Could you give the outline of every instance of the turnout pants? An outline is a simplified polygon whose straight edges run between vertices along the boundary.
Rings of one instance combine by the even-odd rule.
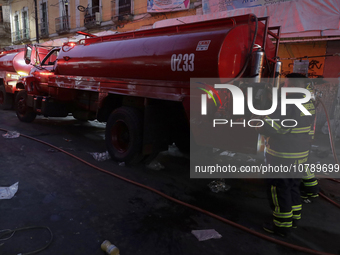
[[[287,233],[293,226],[297,226],[298,222],[301,218],[302,202],[301,204],[300,189],[301,179],[299,176],[295,176],[294,173],[287,173],[287,178],[268,179],[268,196],[271,208],[273,212],[273,222],[275,227],[279,229],[279,231],[283,233]],[[276,165],[284,165],[295,164],[299,161],[296,159],[285,159],[272,156],[273,155],[266,154],[266,158],[267,164]]]
[[[302,181],[300,186],[301,196],[303,199],[310,198],[315,198],[319,196],[318,194],[319,192],[319,188],[317,179],[315,178],[315,174],[310,172],[311,171],[307,170],[306,175],[302,177]]]
[[[294,226],[297,226],[298,222],[301,218],[301,213],[302,207],[299,189],[301,180],[299,179],[290,178],[288,179],[269,179],[269,199],[271,208],[273,212],[273,222],[275,226],[279,228],[284,232]]]

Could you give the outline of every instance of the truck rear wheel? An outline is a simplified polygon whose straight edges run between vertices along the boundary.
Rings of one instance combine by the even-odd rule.
[[[119,108],[112,112],[108,120],[106,127],[106,132],[105,136],[106,144],[108,151],[113,159],[120,162],[131,163],[136,163],[142,160],[142,152],[143,130],[143,116],[137,109],[123,106]]]
[[[22,90],[17,94],[15,102],[16,113],[19,120],[23,122],[31,122],[36,118],[36,114],[33,109],[32,107],[27,106],[26,99],[27,101],[27,95],[26,91]]]
[[[5,87],[4,86],[0,86],[0,109],[7,110],[7,109],[11,109],[13,105],[13,95],[6,93]]]

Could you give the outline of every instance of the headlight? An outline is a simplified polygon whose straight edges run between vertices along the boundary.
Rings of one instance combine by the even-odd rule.
[[[11,74],[11,79],[13,79],[18,80],[19,79],[19,75],[15,74]]]
[[[24,72],[20,71],[18,71],[18,74],[21,76],[28,76],[28,74]]]

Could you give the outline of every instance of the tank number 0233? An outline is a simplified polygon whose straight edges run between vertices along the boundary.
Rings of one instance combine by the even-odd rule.
[[[174,71],[186,71],[184,72],[190,71],[194,71],[194,60],[195,54],[193,53],[189,54],[185,54],[183,55],[181,54],[177,54],[179,55],[173,54],[171,57],[171,70]]]

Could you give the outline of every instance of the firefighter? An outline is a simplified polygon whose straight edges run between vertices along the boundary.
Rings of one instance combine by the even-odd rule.
[[[312,173],[307,167],[306,172],[306,174],[302,177],[302,181],[300,185],[300,189],[301,197],[305,203],[311,203],[314,199],[318,197],[319,189],[318,182],[316,178],[314,173]],[[312,145],[313,139],[314,141],[315,130],[316,116],[316,112],[315,108],[317,107],[317,103],[316,105],[314,99],[313,104],[313,105],[309,104],[309,112],[313,115],[314,121],[314,123],[309,133],[310,137],[310,142]],[[306,89],[308,89],[311,93],[314,89],[314,86],[312,81],[308,80]]]
[[[286,166],[291,169],[298,169],[301,164],[307,163],[310,146],[310,139],[309,134],[313,121],[313,117],[309,115],[304,115],[299,108],[292,104],[287,104],[286,109],[287,114],[281,117],[281,106],[279,101],[277,110],[272,115],[263,117],[265,125],[257,129],[268,138],[266,140],[265,157],[267,166]],[[302,207],[299,187],[301,182],[302,175],[297,171],[292,170],[287,173],[282,173],[279,177],[272,175],[270,179],[267,179],[268,183],[268,196],[271,208],[273,212],[273,217],[272,221],[264,224],[263,227],[265,231],[283,236],[288,235],[292,228],[297,227],[298,222],[301,218],[301,213]],[[293,73],[287,76],[284,87],[296,87],[305,88],[304,75]],[[284,119],[294,119],[298,124],[294,127],[285,128],[280,120]],[[288,93],[286,97],[292,99],[297,99],[302,98],[303,93]],[[305,103],[309,104],[311,101]]]

